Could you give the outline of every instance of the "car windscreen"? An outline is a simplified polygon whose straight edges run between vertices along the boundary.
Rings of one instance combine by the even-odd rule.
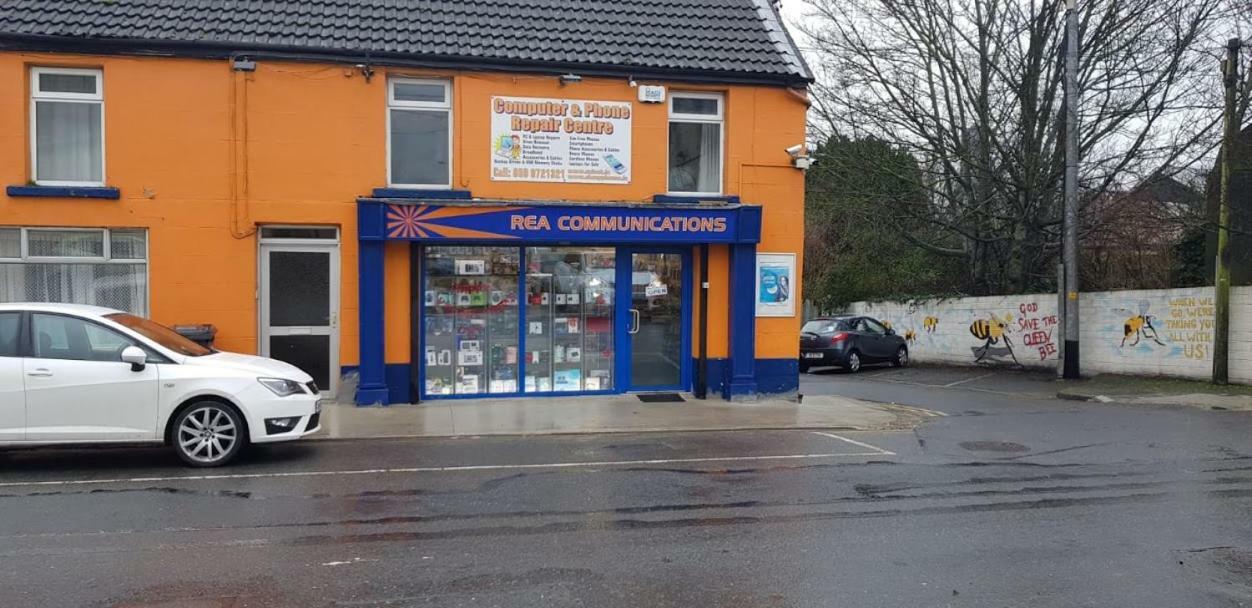
[[[820,319],[807,322],[801,329],[802,333],[809,333],[821,335],[827,335],[835,333],[837,331],[848,331],[848,321],[844,319]]]
[[[126,327],[168,349],[183,355],[197,357],[211,354],[215,352],[179,334],[173,330],[150,320],[125,313],[113,313],[105,316],[110,320]]]

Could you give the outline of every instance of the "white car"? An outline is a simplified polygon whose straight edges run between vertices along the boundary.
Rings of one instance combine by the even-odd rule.
[[[120,311],[92,306],[64,304],[21,303],[0,305],[0,446],[19,446],[148,442],[168,444],[189,465],[201,467],[224,465],[249,444],[295,440],[320,429],[319,391],[311,377],[292,365],[268,358],[215,351],[200,345],[155,322]]]

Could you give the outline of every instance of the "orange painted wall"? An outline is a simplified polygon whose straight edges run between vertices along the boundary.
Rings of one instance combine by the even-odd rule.
[[[219,327],[219,347],[245,352],[257,350],[257,223],[337,225],[341,230],[340,364],[351,365],[358,361],[355,199],[386,183],[386,80],[391,75],[453,78],[453,187],[491,198],[644,201],[666,190],[667,105],[634,103],[632,184],[622,185],[493,182],[489,176],[490,98],[494,95],[600,100],[634,100],[637,92],[623,79],[590,78],[564,87],[552,76],[417,71],[381,68],[370,82],[346,66],[259,60],[256,73],[234,74],[227,61],[0,52],[0,185],[25,185],[29,180],[29,68],[33,66],[99,67],[104,70],[106,183],[121,189],[122,201],[0,197],[0,225],[146,227],[150,232],[150,314],[162,323],[212,322]],[[761,251],[802,253],[803,173],[791,167],[785,148],[804,141],[806,104],[796,94],[780,88],[744,86],[711,87],[659,82],[674,90],[722,91],[726,94],[725,193],[765,207]],[[387,247],[387,362],[409,361],[408,252],[402,243]],[[711,248],[710,357],[726,353],[726,293],[726,248]],[[799,314],[794,319],[758,318],[757,357],[796,357]],[[233,213],[240,218],[239,231],[232,230]]]

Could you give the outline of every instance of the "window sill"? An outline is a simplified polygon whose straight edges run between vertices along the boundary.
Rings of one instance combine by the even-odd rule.
[[[375,198],[412,199],[466,200],[473,198],[471,192],[467,190],[439,189],[401,188],[394,187],[374,188],[372,195]]]
[[[10,197],[74,198],[82,198],[116,200],[120,198],[120,191],[117,187],[73,186],[44,186],[35,185],[31,186],[8,186],[5,193]]]
[[[668,194],[657,194],[652,196],[652,203],[675,204],[696,204],[702,202],[708,202],[712,201],[725,203],[740,204],[740,196],[713,195],[689,194],[672,193]]]

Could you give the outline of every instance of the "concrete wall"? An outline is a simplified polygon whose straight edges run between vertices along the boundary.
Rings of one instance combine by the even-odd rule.
[[[1081,301],[1081,360],[1083,373],[1122,373],[1208,379],[1211,373],[1213,350],[1214,294],[1212,287],[1197,288],[1083,293]],[[909,341],[911,357],[917,362],[1019,364],[1025,367],[1055,369],[1063,337],[1060,332],[1056,293],[901,302],[854,303],[847,311],[884,320]],[[1252,287],[1241,287],[1232,291],[1229,371],[1232,382],[1252,383]]]

